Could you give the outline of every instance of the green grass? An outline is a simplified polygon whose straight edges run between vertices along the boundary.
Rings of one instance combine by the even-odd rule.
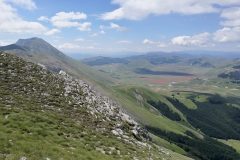
[[[238,140],[231,140],[233,139],[225,140],[219,139],[219,141],[223,142],[223,143],[232,147],[235,149],[236,149],[237,152],[240,153],[240,141]]]
[[[197,109],[197,105],[196,104],[192,102],[193,101],[188,98],[188,94],[184,93],[176,93],[178,94],[174,94],[175,99],[176,98],[187,107],[190,109]],[[200,99],[199,97],[198,100]]]
[[[102,70],[106,71],[108,75],[118,77],[114,80],[119,84],[110,91],[115,99],[122,104],[123,107],[143,125],[153,127],[162,131],[166,131],[170,134],[173,133],[172,137],[176,142],[177,137],[186,136],[183,139],[190,142],[186,137],[191,138],[198,138],[194,143],[205,146],[206,143],[205,134],[215,137],[228,135],[236,137],[239,133],[238,126],[234,117],[236,111],[232,107],[239,108],[239,86],[230,83],[225,80],[220,79],[215,77],[220,73],[224,67],[224,64],[220,64],[214,63],[217,68],[204,68],[197,66],[190,66],[182,63],[172,64],[162,64],[157,66],[153,65],[146,61],[132,60],[128,65],[119,64],[96,66],[95,68],[99,67]],[[135,68],[151,68],[152,70],[165,71],[178,71],[191,73],[195,74],[197,78],[191,81],[187,82],[172,84],[172,86],[168,86],[168,84],[149,84],[149,82],[142,80],[142,77],[148,77],[161,78],[160,76],[142,75],[138,75],[133,72]],[[147,102],[148,100],[159,101],[165,104],[169,107],[169,111],[176,113],[181,117],[181,121],[172,121],[168,117],[161,114],[161,110],[153,107]],[[160,143],[166,147],[179,153],[183,154],[179,148],[184,148],[181,144],[170,143],[170,139],[163,139],[162,135],[153,138],[156,143]],[[209,103],[208,97],[216,94],[220,94],[225,99],[227,99],[227,103],[223,105],[215,105]],[[216,153],[218,147],[232,150],[221,143],[216,143],[214,140],[212,147],[216,149]],[[220,134],[221,130],[225,130],[226,134]],[[185,152],[188,152],[189,148],[185,149]],[[192,148],[199,149],[193,145]],[[177,103],[174,102],[176,99]]]
[[[223,149],[230,150],[233,154],[233,156],[237,156],[231,148],[227,148],[224,144],[217,142],[210,138],[204,139],[205,135],[215,136],[226,136],[229,131],[229,136],[237,136],[238,128],[237,130],[233,112],[236,113],[231,105],[220,104],[218,105],[212,104],[208,101],[211,97],[215,97],[214,95],[194,92],[182,92],[178,91],[168,92],[160,91],[162,92],[155,92],[145,88],[133,86],[119,86],[115,88],[115,93],[117,98],[136,119],[141,123],[154,131],[154,134],[159,133],[157,136],[152,136],[155,143],[161,144],[165,147],[178,153],[183,154],[183,148],[188,153],[190,144],[187,148],[182,144],[178,142],[178,137],[187,143],[197,143],[198,145],[192,147],[190,153],[199,156],[199,151],[202,155],[208,150],[200,149],[211,141],[212,145],[212,149],[215,157],[222,151],[218,150],[218,147]],[[182,117],[182,121],[174,121],[162,115],[148,103],[148,100],[159,101],[165,104],[169,107],[169,111],[177,113]],[[225,97],[227,103],[233,104],[238,103],[238,99],[233,97]],[[224,128],[226,134],[222,135],[220,133],[220,128]],[[229,127],[225,127],[228,121],[232,121],[231,125],[228,124]],[[165,132],[171,135],[170,137],[164,135]],[[207,154],[206,158],[212,155]]]
[[[5,110],[1,105],[0,128],[0,153],[2,156],[2,158],[11,159],[18,159],[24,156],[30,159],[44,159],[48,158],[53,159],[94,159],[98,156],[98,159],[113,159],[112,157],[102,154],[96,151],[93,144],[94,142],[94,138],[90,141],[86,141],[87,138],[91,140],[92,135],[88,132],[88,137],[79,138],[85,129],[81,126],[73,125],[72,127],[73,121],[69,119],[66,119],[63,121],[55,114],[41,112],[35,113],[37,112],[32,113],[27,111],[11,110]],[[66,124],[64,126],[60,126],[61,122]],[[85,146],[89,143],[89,147]]]
[[[121,159],[127,160],[136,158],[141,159],[147,159],[149,152],[154,159],[164,159],[174,160],[175,156],[159,152],[157,145],[152,145],[151,151],[145,146],[141,147],[135,144],[127,142],[118,138],[111,133],[112,128],[115,121],[104,121],[104,116],[98,113],[96,117],[89,113],[87,108],[84,104],[76,106],[75,104],[68,102],[74,102],[72,95],[64,97],[64,81],[58,77],[49,72],[45,72],[38,66],[26,62],[21,59],[9,55],[0,59],[0,113],[0,159],[14,160],[18,160],[22,157],[26,157],[33,160],[44,159],[84,159],[89,160],[98,159],[102,160]],[[134,138],[130,129],[128,130],[127,135]],[[123,129],[127,130],[130,125],[126,123]],[[82,92],[80,91],[74,94],[82,97]],[[101,153],[100,149],[104,150],[105,154]],[[43,94],[47,93],[48,96],[43,96]],[[156,122],[160,119],[155,119]]]
[[[165,130],[175,132],[173,133],[183,134],[188,130],[187,127],[186,127],[179,122],[177,122],[170,120],[167,118],[163,116],[161,116],[155,111],[151,111],[147,108],[146,108],[145,104],[142,104],[136,101],[136,100],[133,96],[131,89],[129,91],[126,87],[126,89],[116,89],[116,91],[115,93],[118,99],[128,111],[131,114],[135,117],[144,125],[148,125],[161,128]],[[153,98],[158,99],[157,95],[151,92],[148,92],[147,95]]]
[[[160,137],[153,134],[150,134],[151,138],[152,138],[153,142],[159,145],[169,149],[170,150],[183,155],[186,154],[184,155],[188,154],[181,148],[173,143],[171,143],[168,141],[164,139],[160,138]]]
[[[217,88],[212,85],[222,86],[227,84],[223,81],[219,81],[216,85],[213,81],[198,80],[187,83],[173,84],[172,87],[161,85],[155,85],[151,84],[149,88],[138,87],[136,86],[149,85],[139,79],[141,75],[135,75],[132,71],[137,64],[132,63],[131,69],[116,65],[104,66],[103,70],[108,72],[101,73],[96,72],[83,65],[68,59],[63,63],[63,69],[78,77],[90,81],[98,86],[101,90],[114,98],[133,116],[144,126],[152,128],[156,133],[157,136],[152,136],[154,142],[175,152],[171,152],[172,159],[188,159],[178,154],[187,154],[191,150],[191,154],[196,154],[201,157],[198,152],[204,154],[204,152],[198,150],[197,145],[205,145],[205,141],[203,132],[208,134],[205,129],[210,127],[205,125],[206,119],[201,118],[194,122],[190,121],[191,115],[199,118],[199,114],[203,113],[208,117],[212,110],[208,110],[199,111],[203,105],[208,105],[208,95],[199,93],[189,92],[181,92],[181,90],[190,90],[208,92],[210,93],[221,92],[226,95],[230,93],[232,95],[237,95],[238,91],[230,89],[235,87],[228,84],[229,89],[222,87]],[[19,159],[20,156],[25,156],[31,159],[44,158],[58,159],[62,157],[65,159],[92,159],[96,157],[99,159],[112,159],[121,158],[117,155],[104,155],[96,151],[96,147],[101,146],[109,147],[115,146],[126,156],[121,159],[129,159],[134,158],[132,154],[128,155],[128,153],[135,153],[141,157],[147,157],[147,151],[133,147],[123,143],[117,139],[106,134],[100,134],[93,131],[94,127],[84,127],[84,125],[91,126],[91,122],[87,123],[85,122],[77,123],[79,114],[86,118],[85,112],[79,111],[79,113],[69,119],[67,115],[72,115],[68,105],[63,102],[68,100],[58,96],[62,89],[58,90],[51,82],[48,86],[51,91],[56,91],[56,95],[43,101],[62,109],[66,107],[65,114],[56,113],[49,110],[42,112],[37,101],[39,97],[33,94],[30,101],[28,97],[15,96],[18,101],[15,105],[20,104],[24,101],[24,105],[16,106],[9,110],[2,110],[0,137],[0,141],[1,154],[9,159]],[[159,101],[165,104],[169,107],[169,111],[176,113],[181,117],[181,121],[174,121],[161,114],[161,110],[156,109],[147,102],[148,100]],[[182,66],[180,69],[187,72],[200,73],[201,78],[205,78],[206,68],[199,72],[196,68],[192,69]],[[219,124],[222,120],[228,121],[229,117],[221,113],[223,109],[212,114],[220,114],[222,117],[214,128],[223,127]],[[8,88],[14,87],[13,84],[4,86],[3,82],[0,95],[12,94],[7,92]],[[187,142],[196,143],[191,149],[185,146],[178,142],[178,138],[182,139]],[[164,65],[157,69],[171,71],[175,66]],[[229,100],[229,106],[240,104],[236,97]],[[162,132],[170,133],[171,137],[163,136]],[[28,81],[24,84],[33,84],[39,81]],[[224,149],[226,147],[221,144],[213,144]],[[1,107],[5,109],[10,104],[3,104]],[[168,99],[176,100],[180,103],[174,103]],[[149,63],[144,63],[145,67],[149,67]],[[94,143],[100,139],[100,145]],[[200,113],[195,114],[189,114],[195,111]],[[40,85],[34,88],[42,89]],[[159,93],[150,89],[159,90]],[[161,158],[166,157],[161,154]],[[116,86],[119,82],[121,84]]]

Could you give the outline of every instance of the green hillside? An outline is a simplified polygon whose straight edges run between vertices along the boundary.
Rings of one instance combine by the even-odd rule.
[[[238,144],[240,138],[239,121],[240,109],[239,86],[216,76],[232,61],[227,59],[224,64],[218,65],[213,59],[193,58],[187,56],[179,57],[174,61],[174,56],[166,57],[159,62],[155,61],[154,56],[160,59],[165,56],[154,55],[140,56],[124,59],[98,58],[97,66],[93,61],[93,68],[72,59],[65,55],[43,40],[38,38],[20,40],[15,44],[0,48],[0,50],[4,50],[21,57],[25,60],[38,64],[27,63],[22,60],[10,55],[4,57],[6,61],[2,60],[3,68],[10,66],[10,74],[5,69],[3,73],[9,76],[2,76],[1,93],[2,101],[1,134],[3,142],[2,152],[4,157],[12,155],[11,159],[15,159],[20,156],[26,156],[34,159],[48,155],[54,159],[59,157],[58,153],[63,152],[66,157],[63,159],[93,159],[97,157],[104,159],[130,159],[138,157],[145,159],[149,156],[149,147],[140,147],[135,140],[146,141],[153,146],[150,151],[153,159],[163,158],[168,159],[190,159],[186,157],[195,159],[212,160],[222,160],[239,159]],[[88,101],[84,97],[88,94],[83,94],[84,89],[78,91],[78,83],[84,86],[89,84],[97,91],[96,95],[107,95],[120,104],[122,109],[134,118],[145,130],[139,136],[133,135],[134,125],[123,122],[121,128],[117,127],[119,119],[112,115],[106,119],[105,110],[101,107],[106,105],[103,97],[99,103]],[[63,97],[63,91],[67,89],[65,80],[69,83],[69,77],[64,80],[58,77],[58,72],[62,74],[66,72],[81,81],[69,85],[74,88],[71,96]],[[14,140],[19,143],[21,149],[11,146],[13,137],[18,137]],[[89,106],[93,106],[95,112],[101,112],[95,116],[89,111]],[[134,143],[130,145],[126,142],[126,137],[131,137]],[[121,131],[126,131],[122,138],[116,137]],[[52,72],[42,72],[42,67]],[[80,109],[77,105],[86,106]],[[139,68],[141,68],[141,72],[136,72]],[[19,63],[13,64],[14,60]],[[150,139],[146,138],[149,133]],[[15,77],[20,74],[20,78]],[[96,130],[96,126],[101,128]],[[50,148],[46,146],[52,144]],[[7,77],[12,75],[14,78]],[[14,106],[9,108],[5,107]]]
[[[120,86],[116,88],[118,97],[123,104],[128,107],[127,109],[132,114],[154,135],[153,138],[158,143],[162,143],[163,145],[180,153],[183,153],[178,147],[182,148],[185,152],[185,154],[190,155],[196,158],[205,159],[238,159],[240,155],[235,150],[235,149],[217,141],[213,138],[228,139],[239,139],[239,123],[239,118],[240,112],[239,108],[233,107],[239,104],[239,98],[235,97],[222,97],[217,95],[191,92],[162,92],[156,93],[144,88],[130,87],[122,87]],[[161,138],[171,143],[169,145]],[[159,139],[155,137],[155,136],[162,137]]]
[[[0,159],[7,159],[11,160],[20,159],[99,159],[146,159],[150,157],[154,159],[178,159],[187,160],[188,158],[168,150],[160,146],[153,145],[148,139],[147,132],[140,127],[137,123],[120,110],[118,106],[107,98],[95,94],[87,84],[82,81],[74,79],[63,71],[60,75],[52,73],[33,63],[27,62],[20,58],[2,52],[0,55],[0,116]]]

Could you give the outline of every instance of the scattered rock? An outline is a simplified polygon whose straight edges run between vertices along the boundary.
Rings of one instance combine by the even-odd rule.
[[[22,157],[18,160],[27,160],[27,158],[26,157]]]

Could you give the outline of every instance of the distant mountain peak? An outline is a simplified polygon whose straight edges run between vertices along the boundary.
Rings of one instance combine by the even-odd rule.
[[[28,50],[29,54],[34,55],[38,54],[39,55],[48,55],[64,57],[64,54],[53,46],[46,41],[42,39],[37,37],[33,37],[33,38],[24,39],[20,39],[14,44],[20,47],[25,48]]]
[[[37,37],[32,37],[34,38],[24,39],[19,39],[15,44],[19,46],[25,46],[30,47],[34,45],[38,45],[43,46],[44,44],[44,46],[48,45],[46,46],[51,46],[49,43],[42,39]]]
[[[23,39],[21,38],[17,41],[26,41],[37,40],[41,40],[45,41],[41,38],[37,37],[31,37],[33,38],[29,38]]]

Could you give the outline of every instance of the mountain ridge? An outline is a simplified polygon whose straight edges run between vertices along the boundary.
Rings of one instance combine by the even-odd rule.
[[[62,71],[58,74],[52,73],[38,65],[31,63],[12,55],[4,53],[0,53],[0,78],[3,83],[0,84],[1,95],[0,104],[0,125],[1,130],[0,139],[1,139],[0,146],[0,158],[7,158],[10,153],[13,158],[18,159],[25,157],[28,159],[44,158],[53,159],[59,159],[62,155],[67,159],[83,159],[88,158],[92,159],[98,157],[101,159],[147,159],[150,151],[152,159],[157,159],[161,157],[170,158],[168,151],[160,147],[160,148],[147,142],[147,133],[140,127],[138,123],[125,113],[121,109],[118,105],[107,97],[99,95],[85,82],[74,78]],[[45,146],[48,141],[52,143],[48,148],[39,149],[37,144]],[[10,143],[7,151],[3,144]],[[16,145],[22,146],[17,150],[13,150]],[[27,146],[23,146],[28,141],[22,141],[22,139],[29,141]],[[18,117],[18,121],[13,121]],[[34,149],[35,154],[31,154]],[[55,152],[52,146],[55,146]],[[67,153],[70,148],[71,152]]]
[[[100,104],[104,106],[115,101],[121,104],[121,108],[140,124],[149,131],[154,143],[162,145],[181,154],[198,159],[202,157],[207,160],[218,157],[225,157],[225,159],[240,156],[231,148],[219,142],[213,138],[238,138],[238,136],[227,136],[228,133],[238,132],[234,109],[233,107],[239,102],[236,97],[214,96],[215,93],[205,95],[198,92],[170,91],[166,90],[165,92],[160,90],[156,91],[145,87],[141,88],[139,79],[149,80],[148,84],[151,79],[147,79],[147,76],[151,77],[153,73],[156,77],[160,74],[169,76],[174,73],[171,79],[176,79],[176,71],[183,71],[181,67],[177,68],[174,66],[183,65],[194,69],[213,70],[217,73],[221,71],[227,63],[217,68],[208,68],[207,59],[196,59],[185,58],[183,63],[177,55],[166,56],[155,54],[141,56],[129,58],[132,62],[127,64],[119,63],[118,59],[113,59],[117,64],[108,64],[102,68],[97,66],[92,69],[90,67],[72,59],[62,53],[45,41],[37,38],[21,39],[15,44],[7,48],[7,51],[22,58],[26,61],[32,62],[41,66],[64,79],[61,84],[65,91],[74,91],[71,95],[75,102],[72,104],[66,104],[66,106],[73,105],[73,108],[87,101],[82,98],[85,93],[77,89],[84,87],[96,98],[88,98],[87,103],[93,102],[95,104],[96,100],[107,95],[111,99],[105,99],[108,103]],[[152,70],[147,70],[150,75],[134,74],[129,73],[137,66],[138,68],[147,67],[157,67]],[[218,108],[218,112],[219,116],[210,116],[211,124],[208,124],[206,119],[201,118],[202,114],[211,114],[208,110],[211,106],[214,111]],[[134,80],[132,87],[127,83],[122,83],[120,78],[126,78],[137,75],[138,79]],[[124,128],[132,129],[128,127],[110,129],[111,135],[119,136]],[[217,121],[224,122],[225,118],[232,121],[235,125],[227,126],[218,124]],[[62,105],[61,101],[55,101],[55,99],[51,99],[51,104],[58,106]],[[185,73],[192,75],[198,73],[187,69]],[[56,100],[63,96],[58,93],[54,93]],[[102,113],[102,106],[96,108],[97,112]],[[229,113],[223,114],[227,107],[229,107]],[[93,124],[102,123],[98,118]],[[226,129],[226,133],[219,132],[222,128]],[[103,90],[95,90],[98,86]],[[110,120],[114,120],[117,116],[113,116]],[[210,147],[205,144],[212,142]],[[191,116],[192,112],[198,116]],[[221,136],[217,136],[216,133],[221,133]],[[214,153],[209,154],[208,149]],[[187,75],[179,75],[180,78]],[[228,103],[234,106],[226,106]],[[96,116],[94,110],[92,116]],[[110,121],[104,120],[104,124]],[[12,49],[17,46],[21,48]],[[170,87],[175,86],[173,82]],[[192,81],[199,81],[198,78]],[[196,142],[196,146],[191,145]],[[227,155],[228,151],[232,155]],[[136,139],[140,138],[133,135]],[[99,72],[93,69],[97,68]],[[224,102],[218,100],[224,99]],[[204,106],[210,106],[205,109]],[[117,67],[121,67],[119,71]],[[214,76],[218,74],[210,74]],[[185,87],[189,87],[187,83]],[[94,89],[85,86],[90,86]],[[217,118],[222,117],[222,120]],[[104,59],[106,57],[99,57]],[[28,85],[35,85],[31,83]],[[190,110],[185,108],[191,108]]]
[[[86,65],[80,62],[69,57],[44,40],[40,38],[34,37],[35,38],[24,39],[20,39],[14,44],[7,46],[9,47],[5,46],[0,47],[0,51],[4,51],[21,57],[26,60],[34,63],[38,63],[42,64],[54,72],[59,72],[61,69],[64,70],[70,74],[82,79],[85,80],[93,85],[96,83],[100,84],[104,82],[104,83],[108,83],[110,84],[114,82],[106,75],[102,75],[102,73],[97,72]],[[100,86],[99,90],[103,91]],[[15,48],[10,47],[15,45]]]

